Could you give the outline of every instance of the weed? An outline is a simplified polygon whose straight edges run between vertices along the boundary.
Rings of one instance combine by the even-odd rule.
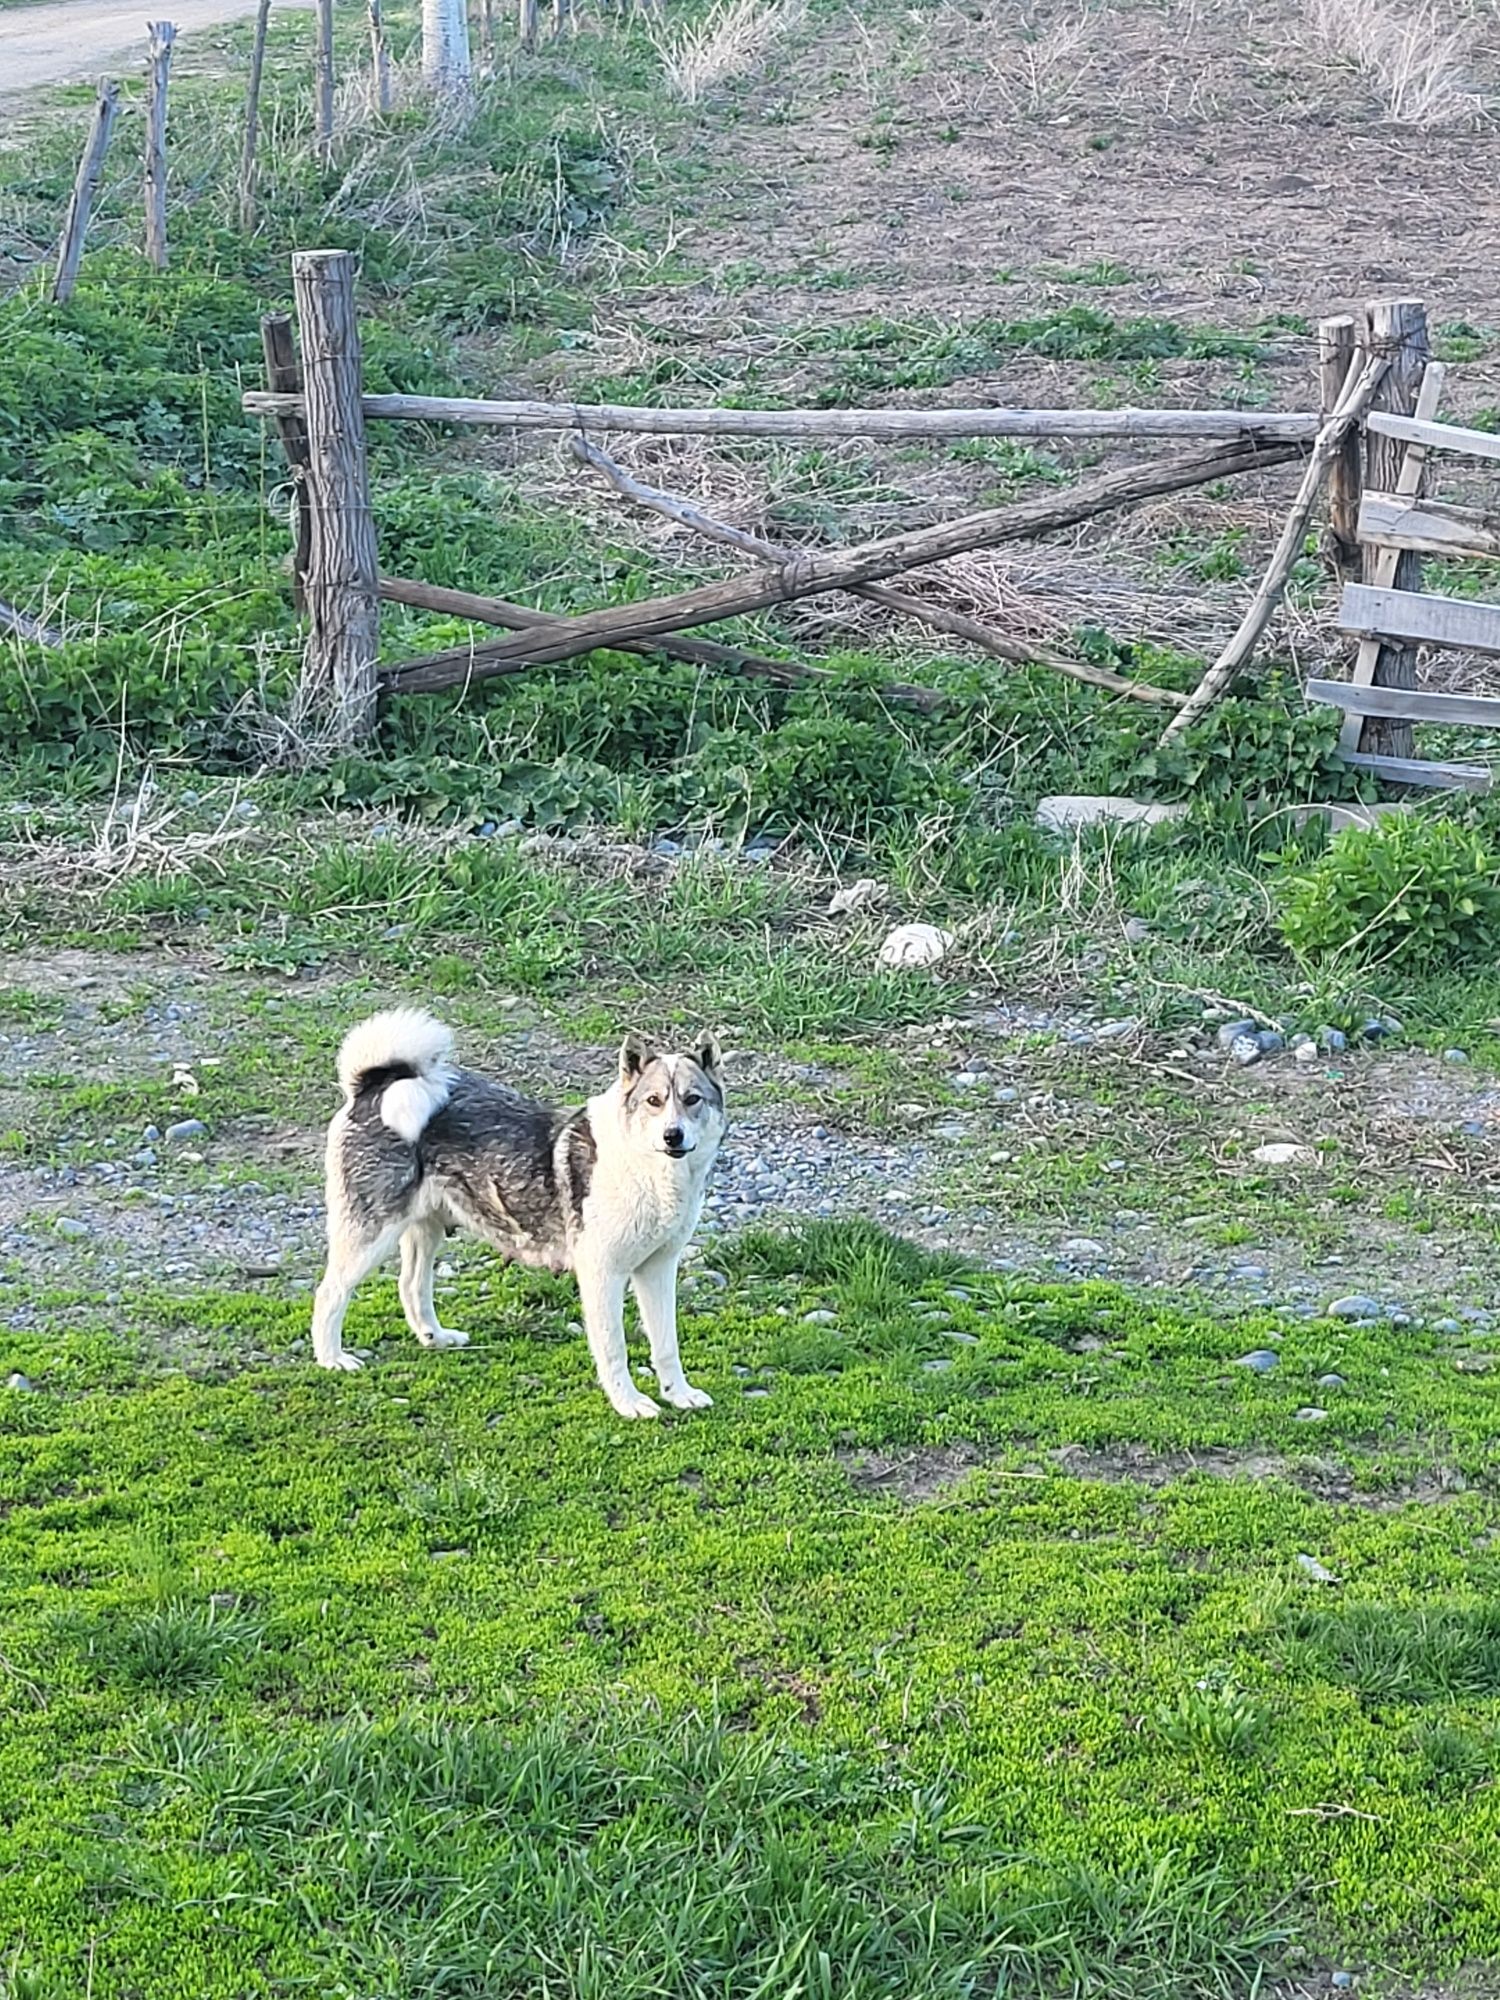
[[[1288,879],[1283,892],[1280,925],[1289,946],[1306,960],[1341,958],[1354,963],[1437,966],[1460,965],[1492,956],[1500,942],[1500,868],[1481,834],[1451,820],[1429,816],[1395,816],[1368,830],[1350,829],[1339,834],[1322,857]]]

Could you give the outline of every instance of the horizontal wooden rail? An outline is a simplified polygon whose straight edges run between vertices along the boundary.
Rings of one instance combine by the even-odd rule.
[[[1343,761],[1350,766],[1390,782],[1429,788],[1460,789],[1482,793],[1490,791],[1494,774],[1487,768],[1467,764],[1404,758],[1376,753],[1344,752]]]
[[[1360,715],[1500,731],[1500,698],[1427,692],[1397,686],[1367,685],[1312,679],[1305,686],[1308,700]]]
[[[938,438],[1183,439],[1311,442],[1320,427],[1317,413],[1224,410],[1056,409],[813,409],[755,410],[572,404],[435,397],[399,394],[367,394],[362,398],[364,417],[556,432],[578,431],[783,438]],[[280,418],[301,413],[302,399],[294,394],[252,390],[242,395],[242,407],[250,414]]]
[[[1415,592],[1352,584],[1345,587],[1338,622],[1341,630],[1366,637],[1372,636],[1500,655],[1500,605]]]
[[[1370,492],[1365,494],[1359,513],[1358,533],[1361,540],[1387,548],[1456,557],[1500,557],[1500,515],[1429,498],[1416,501],[1400,495]]]
[[[1491,459],[1500,458],[1500,435],[1389,412],[1372,412],[1367,419],[1367,427],[1378,434],[1437,450]]]

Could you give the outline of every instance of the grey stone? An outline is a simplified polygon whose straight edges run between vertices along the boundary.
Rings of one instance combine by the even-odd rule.
[[[1325,1389],[1345,1387],[1345,1378],[1336,1373],[1328,1373],[1318,1378],[1317,1386]]]
[[[170,1142],[179,1143],[205,1135],[207,1128],[201,1120],[194,1118],[189,1118],[175,1122],[166,1129],[165,1137]]]
[[[1433,1330],[1446,1335],[1455,1335],[1462,1331],[1461,1322],[1448,1316],[1433,1322]]]
[[[1380,1304],[1366,1295],[1353,1294],[1337,1298],[1330,1302],[1326,1310],[1326,1316],[1351,1321],[1375,1320],[1383,1316]]]
[[[142,1135],[145,1144],[150,1145],[159,1141],[161,1134],[159,1129],[154,1123],[147,1125]]]
[[[1343,1032],[1330,1026],[1325,1025],[1317,1030],[1317,1045],[1324,1053],[1337,1055],[1343,1053],[1347,1047],[1347,1038]]]
[[[1300,1409],[1295,1412],[1294,1420],[1303,1423],[1314,1423],[1326,1420],[1328,1412],[1315,1406],[1308,1406]]]
[[[802,1315],[803,1322],[809,1324],[825,1325],[837,1323],[838,1316],[835,1312],[825,1309],[816,1309]]]
[[[928,1360],[923,1363],[924,1372],[944,1372],[950,1369],[953,1365],[951,1358],[945,1357],[936,1357]]]
[[[34,1385],[24,1373],[17,1371],[8,1376],[6,1388],[19,1392],[30,1392],[34,1390]]]
[[[1216,1039],[1219,1047],[1228,1052],[1232,1052],[1235,1042],[1244,1036],[1255,1037],[1259,1031],[1258,1024],[1252,1020],[1242,1019],[1225,1023],[1218,1029]]]
[[[1093,1239],[1081,1237],[1066,1240],[1060,1247],[1060,1256],[1092,1260],[1105,1258],[1108,1254],[1106,1246]]]
[[[1256,1373],[1269,1373],[1279,1365],[1279,1357],[1274,1351],[1266,1349],[1252,1351],[1239,1358],[1235,1365],[1245,1367]]]
[[[1265,1029],[1259,1032],[1256,1038],[1262,1055],[1271,1055],[1281,1052],[1285,1046],[1285,1040],[1280,1031]]]
[[[91,1233],[89,1225],[81,1220],[67,1216],[58,1216],[53,1225],[53,1233],[60,1237],[71,1241],[88,1237]]]
[[[1259,1062],[1264,1052],[1258,1034],[1241,1034],[1230,1044],[1230,1053],[1233,1060],[1241,1066],[1250,1066]]]

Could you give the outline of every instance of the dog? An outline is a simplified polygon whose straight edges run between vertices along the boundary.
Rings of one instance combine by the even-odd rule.
[[[452,1031],[424,1011],[398,1010],[374,1015],[348,1032],[336,1066],[345,1101],[332,1120],[326,1142],[328,1262],[313,1305],[312,1340],[316,1361],[325,1368],[354,1370],[363,1364],[341,1344],[344,1318],[355,1287],[400,1245],[399,1295],[407,1322],[424,1347],[464,1347],[469,1335],[440,1325],[433,1302],[434,1259],[445,1233],[462,1227],[518,1263],[576,1275],[588,1341],[601,1388],[623,1418],[655,1418],[659,1405],[636,1386],[629,1369],[623,1314],[626,1284],[634,1288],[660,1394],[679,1410],[710,1407],[713,1398],[687,1381],[679,1354],[675,1307],[679,1261],[700,1217],[710,1171],[726,1129],[723,1064],[717,1039],[704,1032],[687,1052],[667,1053],[634,1032],[624,1040],[613,1084],[577,1111],[558,1111],[454,1064]]]

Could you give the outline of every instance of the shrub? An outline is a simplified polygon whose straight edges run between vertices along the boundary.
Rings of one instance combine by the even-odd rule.
[[[1450,820],[1397,815],[1370,830],[1350,829],[1337,836],[1322,856],[1287,882],[1280,914],[1281,933],[1289,947],[1301,958],[1317,958],[1345,952],[1399,966],[1438,968],[1493,955],[1500,944],[1500,864],[1481,835]]]

